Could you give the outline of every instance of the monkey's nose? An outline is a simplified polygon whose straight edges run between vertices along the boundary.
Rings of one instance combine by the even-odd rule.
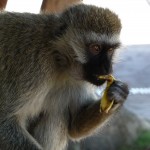
[[[105,76],[106,75],[113,73],[112,72],[112,65],[109,63],[105,64],[104,64],[103,68]]]

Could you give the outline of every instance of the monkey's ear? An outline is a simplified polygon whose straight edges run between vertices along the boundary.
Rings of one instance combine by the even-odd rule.
[[[54,58],[55,63],[59,69],[63,68],[67,68],[69,64],[69,59],[67,58],[68,57],[62,54],[58,51],[55,51]]]

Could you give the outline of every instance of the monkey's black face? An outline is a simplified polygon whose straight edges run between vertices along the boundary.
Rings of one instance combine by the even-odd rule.
[[[98,79],[98,76],[103,75],[107,75],[112,73],[112,60],[116,47],[120,46],[119,45],[119,43],[116,44],[112,45],[104,44],[98,45],[100,44],[89,44],[87,47],[88,62],[85,64],[84,65],[84,76],[85,80],[93,84],[98,86],[103,84],[106,81]]]

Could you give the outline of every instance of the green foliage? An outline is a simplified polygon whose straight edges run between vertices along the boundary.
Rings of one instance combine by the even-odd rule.
[[[143,131],[140,135],[138,139],[130,146],[125,147],[120,150],[150,150],[150,131]]]

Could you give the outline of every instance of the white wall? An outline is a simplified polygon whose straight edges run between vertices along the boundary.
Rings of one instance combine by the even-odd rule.
[[[42,1],[43,0],[8,0],[6,8],[6,10],[10,11],[25,12],[39,13]]]
[[[123,28],[122,30],[121,39],[124,44],[150,44],[150,7],[147,3],[146,0],[84,0],[84,3],[89,4],[93,4],[98,6],[107,7],[111,9],[118,14],[122,21]],[[8,4],[7,5],[6,10],[10,11],[27,12],[38,13],[41,6],[41,4],[42,0],[8,0]]]
[[[122,21],[123,28],[122,31],[121,38],[123,43],[126,44],[150,44],[150,5],[147,4],[146,0],[91,0],[84,0],[84,3],[90,4],[94,4],[95,5],[109,8],[118,14]]]

